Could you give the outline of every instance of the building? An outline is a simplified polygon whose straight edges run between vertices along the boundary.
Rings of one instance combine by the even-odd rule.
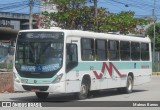
[[[11,41],[15,40],[16,37],[19,30],[29,29],[29,14],[14,13],[6,12],[0,12],[0,42],[7,41]],[[37,27],[34,27],[34,24],[33,27],[35,28]]]
[[[58,12],[57,8],[55,7],[58,5],[51,3],[50,4],[50,0],[46,0],[46,2],[41,0],[41,1],[40,5],[41,3],[40,12],[42,12],[46,11],[50,13],[54,13]]]
[[[41,0],[40,5],[41,3],[40,7],[41,5],[40,9],[40,13],[47,11],[49,13],[57,13],[58,12],[57,7],[57,5],[53,3],[49,0],[44,1],[42,0]],[[58,24],[54,21],[50,21],[50,23],[49,23],[51,27],[53,27],[57,25]],[[41,15],[40,14],[40,16],[41,16]],[[40,27],[39,26],[39,28],[40,28]]]
[[[13,57],[12,59],[14,48],[13,48],[16,38],[17,34],[19,30],[29,29],[29,14],[14,13],[4,12],[0,12],[0,63],[5,62],[12,62]],[[33,24],[33,28],[35,28],[34,26]],[[0,68],[1,70],[1,66]]]

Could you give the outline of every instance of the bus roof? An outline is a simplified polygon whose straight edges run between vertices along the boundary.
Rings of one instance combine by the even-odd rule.
[[[18,32],[36,32],[34,31],[38,32],[42,31],[49,32],[64,32],[66,37],[68,36],[73,37],[71,36],[76,37],[74,36],[79,37],[92,38],[103,39],[107,38],[105,39],[116,40],[130,41],[141,42],[146,42],[150,43],[151,41],[149,37],[140,37],[134,36],[122,35],[112,34],[104,33],[100,33],[89,31],[75,30],[71,30],[57,29],[58,30],[54,29],[34,29],[30,30],[23,30]]]

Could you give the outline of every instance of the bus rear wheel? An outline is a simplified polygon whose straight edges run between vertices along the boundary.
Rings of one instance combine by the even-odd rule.
[[[127,78],[127,82],[126,87],[121,88],[117,88],[117,91],[120,93],[124,93],[128,94],[132,92],[133,88],[133,79],[131,75],[130,74]]]
[[[47,92],[36,92],[36,96],[40,99],[46,99],[48,97],[49,93]]]
[[[81,100],[86,99],[88,95],[89,89],[89,84],[86,79],[83,79],[82,84],[81,82],[80,92],[76,95],[78,95],[78,99]]]
[[[133,88],[133,78],[129,75],[127,79],[127,84],[125,88],[124,87],[124,92],[128,94],[132,92]]]

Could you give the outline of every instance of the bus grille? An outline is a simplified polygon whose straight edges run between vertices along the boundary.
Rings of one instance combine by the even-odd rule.
[[[22,85],[25,90],[29,91],[39,89],[37,90],[43,91],[47,91],[49,87],[50,86],[34,86]]]

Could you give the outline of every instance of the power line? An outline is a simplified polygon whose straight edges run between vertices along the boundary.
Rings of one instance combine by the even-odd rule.
[[[135,8],[137,10],[141,10],[145,12],[148,11],[148,12],[152,10],[153,8],[153,4],[152,2],[154,1],[139,0],[141,1],[129,0],[98,0],[97,3],[97,4],[101,4],[102,5],[103,3],[103,7],[109,9],[106,11],[119,11],[117,12],[129,10],[131,8],[127,9],[129,7]],[[17,10],[18,12],[20,8],[23,9],[23,8],[26,9],[27,7],[27,5],[29,9],[29,2],[30,4],[29,0],[23,0],[18,2],[2,3],[4,4],[0,3],[0,11],[13,10]],[[160,10],[159,12],[160,7],[160,3],[158,2],[157,1],[155,11],[155,15],[158,17],[160,17]],[[40,0],[34,0],[33,8],[38,8],[42,7],[42,8],[44,7],[40,4]],[[151,14],[145,15],[141,14],[143,15],[137,14],[135,12],[135,16],[151,16]],[[107,5],[111,5],[112,7],[113,8],[108,8]],[[127,3],[128,7],[125,7]],[[133,8],[131,11],[135,11]],[[89,2],[86,4],[89,5],[88,3],[90,3],[92,2]],[[95,0],[91,0],[93,1],[94,1]],[[24,8],[25,6],[26,8]],[[92,3],[93,4],[93,2]]]
[[[134,11],[135,13],[135,17],[138,11],[136,10],[140,10],[141,10],[146,13],[150,13],[148,12],[152,13],[151,12],[154,7],[153,4],[153,0],[151,1],[147,0],[149,1],[144,0],[146,1],[141,0],[139,1],[135,0],[137,1],[133,0],[132,1],[130,0],[103,0],[99,1],[99,4],[103,5],[104,7],[108,9],[108,11],[114,11],[115,13],[119,12],[118,13],[121,11]],[[160,11],[159,12],[160,8],[160,2],[158,2],[156,3],[155,14],[158,18],[159,17]],[[146,15],[149,16],[151,16],[151,14]],[[110,7],[111,6],[113,7]],[[139,11],[140,12],[142,11]]]
[[[19,8],[17,7],[23,6],[28,4],[28,2],[24,1],[20,2],[17,2],[9,3],[5,5],[4,3],[3,6],[0,6],[0,11],[6,10],[14,8]],[[2,5],[2,4],[1,3],[1,5]]]
[[[3,5],[1,6],[10,5],[17,4],[21,3],[28,2],[28,0],[27,1],[25,0],[24,1],[18,2],[13,2],[2,4],[0,2],[0,6]]]
[[[15,12],[28,8],[28,4],[27,6],[23,6],[22,8],[15,10],[9,11],[11,12]]]
[[[5,3],[1,4],[0,2],[0,11],[9,12],[21,11],[21,10],[29,8],[29,4],[30,4],[29,0],[25,0],[18,2],[13,2]],[[39,6],[40,6],[40,1],[34,0],[33,4],[34,2],[33,6],[35,6],[32,8],[35,8]]]

